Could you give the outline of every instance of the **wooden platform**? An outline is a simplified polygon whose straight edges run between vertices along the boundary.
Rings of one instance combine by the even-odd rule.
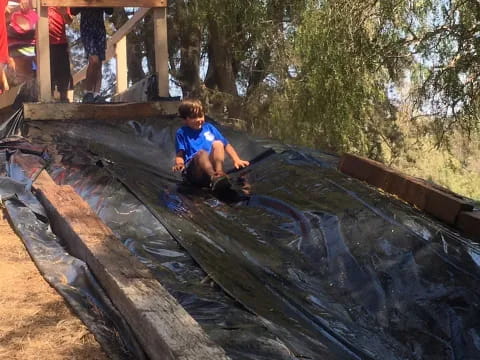
[[[228,359],[223,349],[212,342],[199,325],[151,274],[149,270],[116,238],[112,232],[97,216],[83,199],[69,185],[63,186],[56,185],[47,172],[43,171],[34,184],[34,189],[47,211],[54,232],[64,240],[73,255],[85,261],[114,304],[129,324],[150,359],[202,359],[207,360]]]
[[[92,104],[74,103],[24,103],[24,118],[31,121],[54,120],[99,120],[132,119],[146,118],[167,115],[173,115],[177,113],[179,101],[160,101],[162,102],[126,103]]]

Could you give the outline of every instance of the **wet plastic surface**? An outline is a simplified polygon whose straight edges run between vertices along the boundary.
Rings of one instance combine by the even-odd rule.
[[[31,192],[31,179],[16,163],[15,159],[21,157],[23,164],[28,164],[31,170],[42,168],[45,161],[37,155],[26,154],[18,152],[18,148],[31,148],[20,139],[8,141],[10,152],[7,157],[4,151],[0,151],[4,158],[11,160],[5,168],[16,178],[6,177],[7,171],[3,171],[0,175],[0,196],[6,208],[13,226],[21,238],[40,271],[45,278],[69,303],[72,308],[95,335],[96,338],[110,355],[112,359],[145,359],[143,351],[136,341],[129,327],[123,318],[116,310],[95,279],[84,262],[69,255],[64,249],[62,240],[51,231],[48,219],[41,204]],[[0,142],[4,146],[7,142]],[[1,166],[7,165],[4,161]]]
[[[179,124],[170,118],[116,124],[52,122],[30,122],[26,135],[34,144],[48,145],[52,160],[49,170],[56,181],[72,185],[134,254],[140,258],[206,331],[233,358],[269,359],[294,358],[330,359],[475,359],[480,352],[480,292],[478,288],[480,253],[478,245],[458,235],[408,206],[336,171],[336,158],[330,155],[250,140],[244,135],[225,130],[225,134],[245,159],[253,159],[271,147],[276,150],[244,170],[230,174],[235,190],[217,198],[208,191],[184,186],[170,170],[174,154],[173,135]]]

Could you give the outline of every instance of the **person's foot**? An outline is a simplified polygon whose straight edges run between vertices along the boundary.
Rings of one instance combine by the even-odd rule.
[[[95,102],[95,97],[93,93],[92,92],[88,92],[83,96],[82,103],[86,103],[90,104]]]
[[[213,175],[211,179],[211,182],[210,187],[213,192],[216,192],[225,190],[230,188],[231,187],[231,183],[227,175],[223,173],[218,175],[218,173],[214,175]]]

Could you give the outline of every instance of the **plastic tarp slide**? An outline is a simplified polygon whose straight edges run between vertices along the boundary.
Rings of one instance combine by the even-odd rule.
[[[150,230],[161,224],[168,233],[215,284],[251,314],[256,315],[250,320],[263,323],[269,337],[276,338],[295,358],[330,359],[475,359],[480,352],[480,293],[478,289],[480,252],[478,245],[464,238],[406,205],[336,171],[336,158],[327,154],[252,140],[243,134],[222,129],[244,158],[255,158],[266,151],[267,145],[275,151],[244,170],[230,174],[235,185],[231,194],[219,199],[208,191],[185,186],[170,170],[173,157],[173,137],[178,124],[168,119],[155,119],[116,124],[52,122],[30,123],[26,135],[36,144],[48,145],[54,160],[50,169],[57,182],[71,183],[105,218],[115,202],[120,203],[125,192],[108,190],[107,182],[120,181],[152,216]],[[167,271],[176,278],[178,261],[162,261],[168,253],[162,244],[167,237],[154,239],[131,235],[126,244],[141,256],[159,273]],[[223,320],[210,318],[199,321],[202,326]],[[216,333],[212,325],[209,335]]]
[[[21,153],[18,149],[23,148],[30,153],[31,147],[22,140],[8,141],[10,153],[4,157],[10,161],[2,164],[15,179],[0,175],[0,196],[7,210],[10,219],[15,230],[20,236],[36,265],[44,277],[68,302],[72,308],[93,333],[102,346],[112,359],[145,359],[144,355],[128,325],[114,307],[83,261],[69,255],[62,246],[63,241],[51,231],[48,219],[42,206],[30,190],[31,179],[16,163],[15,158],[22,157],[23,165],[28,164],[30,169],[36,172],[44,167],[45,160],[38,155]]]

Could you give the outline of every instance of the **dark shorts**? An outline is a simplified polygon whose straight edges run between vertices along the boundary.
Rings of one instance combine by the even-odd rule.
[[[81,40],[84,47],[86,56],[87,58],[94,55],[98,56],[101,61],[105,61],[106,45],[106,35],[105,28],[103,22],[100,24],[94,23],[89,26],[84,26],[81,30]],[[102,17],[103,20],[103,14]]]
[[[195,163],[192,158],[186,165],[185,168],[182,173],[183,180],[193,185],[202,187],[206,187],[210,186],[211,179],[210,178],[206,173],[202,173],[201,177],[197,175],[198,173]]]
[[[72,88],[73,84],[70,68],[69,54],[68,49],[68,44],[50,44],[50,60],[51,78],[52,92],[56,87],[59,92],[68,90]]]

